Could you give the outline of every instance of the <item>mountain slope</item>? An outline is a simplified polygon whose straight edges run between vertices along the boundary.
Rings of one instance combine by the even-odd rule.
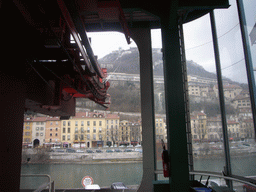
[[[120,49],[109,54],[100,59],[99,60],[99,64],[100,63],[102,67],[106,67],[108,70],[108,72],[124,73],[135,74],[139,74],[140,67],[139,66],[139,53],[137,48],[132,48],[128,50],[124,50]],[[188,74],[190,75],[194,75],[209,78],[216,78],[216,74],[206,71],[203,67],[192,61],[187,61],[187,66]],[[157,75],[163,75],[163,67],[162,62],[163,64],[161,49],[153,49],[152,53],[153,57],[153,62],[154,74]]]

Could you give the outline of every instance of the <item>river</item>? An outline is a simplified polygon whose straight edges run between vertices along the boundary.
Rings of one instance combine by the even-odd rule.
[[[50,174],[55,183],[55,188],[82,188],[81,179],[85,176],[89,175],[94,179],[94,183],[100,185],[101,187],[106,186],[110,186],[114,182],[118,181],[123,182],[127,185],[139,185],[141,181],[143,173],[142,167],[142,163],[108,163],[104,164],[23,164],[21,170],[21,174]],[[231,162],[233,174],[248,176],[256,175],[256,156],[248,156],[246,157],[233,157]],[[194,164],[195,170],[208,171],[221,172],[225,163],[223,158],[216,159],[194,159]],[[45,181],[41,178],[21,178],[21,188],[35,188]],[[157,163],[161,166],[161,161]]]

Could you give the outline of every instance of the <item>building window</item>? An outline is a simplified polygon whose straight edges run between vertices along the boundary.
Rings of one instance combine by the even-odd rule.
[[[68,126],[71,126],[71,122],[69,120],[68,122]]]
[[[70,128],[68,128],[68,133],[70,133]]]
[[[62,138],[62,140],[65,140],[65,135],[63,135]]]
[[[44,127],[41,127],[40,130],[44,130]]]
[[[52,133],[50,133],[50,138],[52,135]]]
[[[90,126],[90,121],[87,121],[87,126]]]
[[[102,121],[99,121],[99,126],[102,126]]]
[[[93,127],[93,133],[96,133],[96,127]]]
[[[57,131],[58,131],[58,128],[54,129]]]
[[[93,121],[93,126],[96,126],[96,121]]]
[[[90,135],[87,135],[87,140],[90,140]]]
[[[75,126],[78,126],[78,121],[75,121]]]
[[[96,140],[96,134],[93,134],[93,140]]]
[[[56,133],[55,135],[57,138],[58,134],[58,133]]]
[[[84,121],[81,121],[81,126],[84,126]]]
[[[66,126],[66,121],[63,121],[63,126]]]
[[[70,140],[70,135],[67,135],[67,140]]]
[[[67,132],[66,131],[65,127],[64,129],[63,127],[63,133]]]
[[[90,133],[90,128],[88,126],[87,131],[87,133]]]

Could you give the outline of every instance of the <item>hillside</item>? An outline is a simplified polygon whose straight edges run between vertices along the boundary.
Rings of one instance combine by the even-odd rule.
[[[102,67],[106,67],[109,73],[110,72],[117,72],[134,74],[138,74],[139,72],[139,56],[138,49],[136,48],[132,48],[128,50],[124,50],[120,49],[109,54],[100,59],[99,60],[99,64],[100,63]],[[187,66],[188,74],[190,75],[194,75],[209,78],[216,78],[216,74],[206,71],[203,67],[196,63],[192,61],[187,61]],[[163,75],[162,54],[161,49],[153,49],[153,62],[154,74],[157,75]]]

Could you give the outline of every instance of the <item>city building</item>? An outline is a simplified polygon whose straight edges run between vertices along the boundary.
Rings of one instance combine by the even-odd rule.
[[[33,118],[31,117],[26,117],[24,118],[23,131],[23,144],[22,142],[23,147],[32,147],[32,126]]]
[[[141,144],[142,138],[142,130],[141,123],[137,122],[133,123],[135,122],[131,122],[130,125],[130,139],[131,143],[130,144],[134,146],[140,144]]]
[[[163,140],[166,144],[167,140],[167,134],[166,125],[164,121],[164,118],[158,117],[156,117],[155,120],[155,125],[156,141],[157,143],[161,143],[161,140]]]
[[[61,124],[60,117],[51,117],[51,116],[46,118],[45,133],[45,145],[50,146],[61,146]]]
[[[34,117],[32,121],[32,137],[33,147],[42,146],[45,142],[45,135],[46,121],[47,117]]]
[[[101,113],[87,112],[79,112],[74,116],[67,120],[62,120],[61,137],[61,141],[64,147],[72,147],[77,148],[81,147],[83,148],[98,147],[102,147],[109,142],[112,144],[118,143],[118,138],[119,120],[119,116],[114,114]]]
[[[243,95],[237,95],[232,101],[233,106],[236,108],[249,108],[249,109],[251,108],[251,104],[249,96]]]
[[[241,93],[243,89],[239,85],[231,84],[227,84],[225,85],[225,84],[223,85],[224,97],[228,99],[233,99]],[[215,94],[217,98],[219,94],[218,91],[218,85],[215,85],[213,88],[213,89],[215,93]]]
[[[218,141],[222,140],[223,136],[222,124],[221,119],[220,117],[208,117],[207,120],[207,133],[206,137],[208,140],[209,141]]]
[[[245,137],[245,135],[243,131],[241,131],[239,122],[235,121],[228,120],[227,123],[228,135],[230,140],[237,140],[244,139]]]
[[[106,123],[106,132],[107,132],[105,140],[108,145],[114,145],[118,144],[119,138],[119,123],[120,119],[119,115],[115,114],[106,114],[106,119],[105,117]]]
[[[119,136],[120,141],[119,145],[129,145],[131,141],[130,138],[131,127],[129,121],[127,120],[122,120],[124,121],[120,121],[119,127],[120,129],[120,138]]]
[[[206,134],[207,136],[207,117],[205,113],[203,112],[192,112],[191,115],[191,129],[192,137],[194,141],[200,141],[205,140],[207,139]]]

